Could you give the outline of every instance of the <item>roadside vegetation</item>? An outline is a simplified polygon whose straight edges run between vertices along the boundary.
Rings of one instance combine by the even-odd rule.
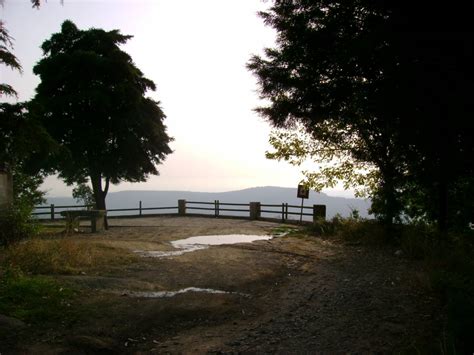
[[[55,328],[78,319],[86,310],[79,305],[74,303],[81,290],[57,277],[64,275],[86,275],[99,273],[103,268],[124,267],[134,261],[135,257],[128,252],[99,242],[92,242],[86,239],[72,238],[64,233],[61,229],[53,228],[49,229],[23,218],[16,218],[0,224],[2,247],[0,247],[0,315],[12,317],[31,325],[37,326],[41,329],[45,327]],[[7,341],[2,336],[1,341]]]
[[[431,288],[436,292],[444,307],[443,311],[447,318],[445,328],[447,338],[441,342],[440,353],[451,354],[469,353],[474,347],[474,340],[472,333],[474,326],[474,231],[467,231],[463,233],[453,232],[441,235],[435,226],[419,223],[394,225],[392,230],[388,233],[385,225],[376,220],[360,219],[356,212],[351,218],[344,218],[337,216],[330,220],[321,220],[307,228],[308,234],[330,239],[336,239],[344,243],[352,243],[377,247],[393,247],[399,257],[421,260],[429,277]]]

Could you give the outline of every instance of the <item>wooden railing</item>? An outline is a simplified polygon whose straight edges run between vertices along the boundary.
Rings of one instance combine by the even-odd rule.
[[[300,221],[304,217],[308,217],[312,220],[326,217],[326,205],[320,205],[305,206],[289,205],[288,203],[276,204],[264,204],[259,202],[241,203],[235,203],[221,202],[217,200],[209,202],[178,200],[178,206],[162,207],[143,207],[142,202],[140,200],[137,208],[123,208],[107,209],[107,216],[110,218],[139,217],[147,217],[165,215],[178,215],[182,216],[191,215],[240,218],[251,219],[262,219],[286,221],[298,220],[290,217],[293,216],[298,216]],[[42,219],[52,220],[63,219],[60,215],[61,211],[69,210],[86,209],[93,206],[87,205],[68,205],[64,206],[51,204],[47,206],[37,206],[32,214]]]

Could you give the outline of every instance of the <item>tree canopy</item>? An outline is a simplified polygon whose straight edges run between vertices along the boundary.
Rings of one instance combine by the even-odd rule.
[[[0,19],[0,64],[9,67],[14,70],[22,71],[22,68],[16,56],[12,53],[13,45],[13,40],[3,22]],[[4,95],[13,96],[17,96],[17,93],[11,85],[0,83],[0,98]]]
[[[14,202],[17,204],[25,204],[31,207],[42,202],[42,197],[44,193],[38,190],[39,187],[43,181],[44,176],[49,172],[47,168],[49,157],[57,150],[57,146],[39,122],[29,112],[26,104],[16,104],[0,103],[0,163],[8,171],[12,174],[13,180]]]
[[[36,94],[32,101],[32,106],[53,138],[64,148],[55,158],[55,166],[60,176],[68,183],[82,183],[90,179],[93,189],[97,208],[105,210],[105,199],[110,183],[145,181],[149,174],[158,174],[156,165],[162,162],[171,151],[168,145],[172,139],[167,135],[166,127],[163,123],[165,116],[158,103],[144,94],[149,90],[155,90],[155,84],[144,76],[142,72],[137,68],[128,54],[118,47],[132,37],[123,35],[117,30],[107,31],[100,29],[79,30],[70,20],[62,24],[61,32],[52,35],[42,46],[44,56],[34,68],[34,73],[40,76],[41,81],[36,90]]]
[[[466,3],[454,9],[422,2],[413,3],[377,2],[362,0],[347,2],[320,0],[276,0],[268,11],[261,14],[266,24],[277,30],[276,47],[266,49],[265,56],[253,56],[247,66],[257,76],[261,96],[270,103],[256,110],[277,127],[290,127],[299,122],[315,141],[330,143],[333,149],[345,149],[354,162],[368,162],[376,167],[380,177],[374,196],[382,213],[390,222],[395,215],[408,211],[408,203],[416,198],[408,191],[423,190],[424,194],[417,194],[417,204],[423,198],[424,212],[431,209],[431,218],[438,220],[441,228],[445,227],[448,216],[447,201],[460,182],[472,177],[474,150],[471,140],[473,105],[468,93],[473,90],[473,39],[472,32],[467,26],[473,3]],[[434,212],[432,205],[439,206]]]

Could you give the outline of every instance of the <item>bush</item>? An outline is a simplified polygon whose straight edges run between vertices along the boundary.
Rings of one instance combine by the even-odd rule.
[[[331,220],[320,219],[314,222],[309,228],[309,232],[314,235],[340,238],[350,242],[361,242],[373,244],[378,244],[387,240],[385,229],[381,223],[375,220],[369,220],[360,218],[357,214],[353,214],[350,218],[344,218],[339,215],[334,216]]]
[[[26,204],[17,204],[5,209],[0,210],[0,246],[6,246],[37,234],[38,230],[38,226],[31,218],[31,213],[32,211],[30,206]]]

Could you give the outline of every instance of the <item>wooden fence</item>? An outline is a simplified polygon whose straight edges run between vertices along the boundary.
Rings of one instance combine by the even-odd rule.
[[[147,217],[168,215],[191,216],[205,216],[252,219],[277,220],[285,222],[290,221],[301,220],[305,217],[310,217],[313,221],[317,219],[326,217],[326,205],[321,205],[303,206],[291,205],[287,203],[275,204],[266,204],[258,202],[240,203],[235,203],[221,202],[217,200],[209,202],[178,200],[177,206],[161,207],[144,207],[141,200],[136,208],[123,208],[107,209],[107,218],[143,217]],[[32,214],[40,219],[54,220],[61,219],[60,212],[67,210],[73,210],[90,208],[93,206],[87,205],[73,205],[59,206],[52,204],[51,205],[37,206]],[[291,218],[297,216],[300,218]]]

